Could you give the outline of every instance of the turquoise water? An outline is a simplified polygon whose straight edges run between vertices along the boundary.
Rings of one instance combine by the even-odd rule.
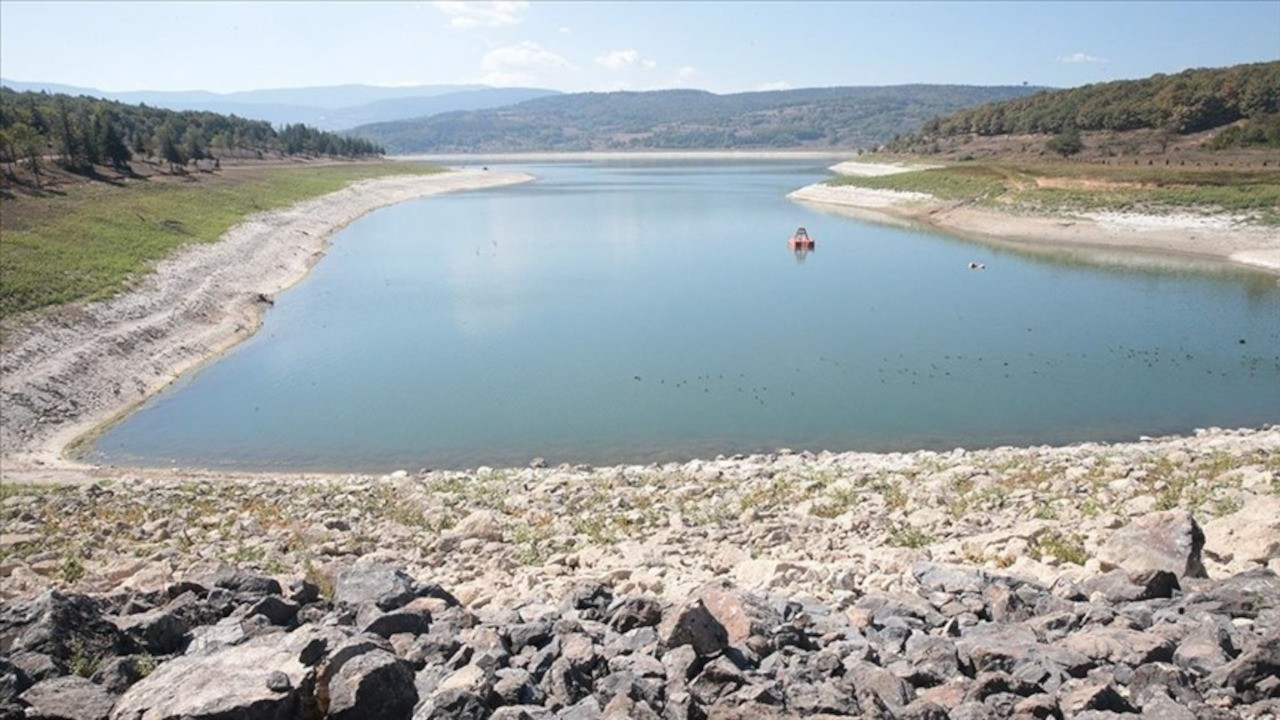
[[[1208,426],[1250,426],[1280,420],[1280,291],[1271,277],[1214,267],[1148,270],[1000,250],[923,231],[863,223],[790,202],[784,194],[828,175],[817,163],[559,163],[518,168],[539,176],[537,183],[413,201],[369,214],[336,235],[328,256],[268,311],[262,331],[212,365],[174,385],[101,437],[90,458],[105,463],[280,469],[377,470],[524,464],[532,458],[596,464],[681,459],[776,448],[880,450],[1129,439]],[[785,239],[800,224],[817,240],[817,251],[801,259],[788,250]],[[970,260],[987,264],[984,271],[967,270]]]

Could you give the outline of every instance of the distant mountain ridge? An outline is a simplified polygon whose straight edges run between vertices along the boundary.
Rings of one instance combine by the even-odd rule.
[[[877,146],[902,133],[917,131],[926,120],[967,107],[1029,95],[1045,88],[1018,86],[903,85],[899,86],[818,88],[719,95],[699,90],[562,94],[534,99],[508,107],[441,114],[429,117],[365,125],[353,129],[351,133],[374,141],[395,153],[436,152],[497,152],[674,149],[761,149],[794,148],[847,149]]]
[[[264,121],[277,125],[304,123],[323,130],[344,130],[363,124],[417,117],[446,112],[500,107],[559,93],[553,90],[536,88],[497,88],[481,85],[433,85],[388,87],[365,85],[345,85],[303,88],[267,89],[220,94],[206,91],[141,91],[111,92],[90,88],[48,83],[16,81],[0,78],[0,84],[16,91],[48,92],[78,96],[82,95],[132,104],[144,104],[165,109],[206,111]]]

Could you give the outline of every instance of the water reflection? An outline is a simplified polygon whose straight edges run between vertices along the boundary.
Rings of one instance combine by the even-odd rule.
[[[1274,423],[1280,397],[1280,291],[1254,274],[1090,264],[1070,256],[1035,255],[904,228],[850,221],[785,199],[786,192],[822,178],[823,168],[806,164],[704,164],[692,172],[654,163],[652,169],[589,164],[528,167],[538,182],[400,204],[359,219],[336,237],[328,255],[302,283],[278,297],[259,335],[147,403],[142,410],[103,436],[92,457],[97,462],[343,470],[523,464],[531,458],[596,464],[673,459],[772,449],[906,449],[1118,439],[1211,426]],[[824,260],[797,269],[783,264],[780,245],[799,224],[824,241]],[[799,266],[814,250],[787,248]]]

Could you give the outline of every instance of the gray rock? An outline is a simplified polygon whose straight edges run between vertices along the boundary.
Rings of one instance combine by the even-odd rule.
[[[418,701],[413,672],[407,663],[386,650],[373,650],[347,660],[329,681],[327,688],[329,700],[327,718],[334,720],[402,720],[411,716]]]
[[[915,699],[915,691],[907,682],[885,669],[870,663],[860,662],[850,669],[849,674],[855,688],[860,692],[871,692],[885,705],[893,710],[900,710]]]
[[[556,714],[557,720],[597,720],[601,717],[602,709],[597,700],[593,696],[588,696],[572,706],[564,709]]]
[[[1082,590],[1091,596],[1095,593],[1099,593],[1110,603],[1132,602],[1158,598],[1169,598],[1179,587],[1176,575],[1166,570],[1149,570],[1132,574],[1119,568],[1103,574],[1088,578],[1081,585]]]
[[[417,603],[411,602],[405,606],[385,613],[374,605],[363,605],[357,616],[356,625],[361,631],[387,638],[395,634],[404,633],[420,635],[429,631],[431,619],[430,611],[424,606],[416,607]]]
[[[179,651],[184,643],[188,629],[187,623],[176,614],[166,609],[159,609],[152,611],[110,619],[118,628],[129,636],[146,652],[153,655],[168,655]]]
[[[314,685],[314,671],[299,661],[301,650],[318,636],[338,632],[308,626],[292,633],[261,636],[233,646],[212,646],[207,652],[180,656],[162,663],[149,675],[131,686],[119,700],[111,713],[112,720],[138,720],[156,718],[180,718],[195,720],[234,717],[244,720],[284,720],[316,711],[310,690]],[[286,676],[290,685],[289,691],[279,692],[268,687],[268,680],[276,671]]]
[[[265,596],[249,606],[245,611],[245,616],[263,615],[272,625],[285,626],[292,624],[300,608],[299,604],[291,600],[275,594]]]
[[[12,654],[7,659],[16,674],[15,679],[21,682],[23,688],[42,680],[58,677],[68,674],[69,670],[66,663],[54,657],[42,653],[27,651],[20,651]]]
[[[544,620],[518,624],[507,627],[507,634],[511,653],[518,653],[527,646],[538,648],[544,647],[552,639],[552,623]]]
[[[90,679],[110,693],[117,695],[122,694],[130,687],[146,675],[149,670],[153,669],[157,661],[153,657],[142,655],[132,655],[113,658],[105,662],[95,671]]]
[[[1280,632],[1263,640],[1257,648],[1242,654],[1231,662],[1216,669],[1206,678],[1206,682],[1213,687],[1227,688],[1240,693],[1240,698],[1245,702],[1254,702],[1266,699],[1264,684],[1269,680],[1273,681],[1280,676]]]
[[[642,700],[636,700],[625,694],[620,694],[613,697],[611,701],[605,705],[600,714],[601,720],[661,720],[661,718],[648,703]]]
[[[136,644],[105,618],[101,601],[83,595],[65,594],[52,589],[27,601],[0,603],[0,648],[18,665],[15,655],[24,651],[49,656],[56,665],[63,666],[74,654],[83,657],[108,657],[136,652]],[[27,670],[27,675],[34,681],[38,681],[37,673]]]
[[[824,713],[838,715],[858,715],[862,712],[852,689],[846,684],[838,682],[822,682],[818,683],[795,682],[789,683],[784,688],[786,707],[802,717],[808,717]]]
[[[606,586],[596,583],[578,583],[570,590],[561,603],[562,609],[566,612],[576,612],[579,618],[598,621],[604,621],[614,597],[612,591]]]
[[[545,698],[530,673],[521,669],[505,668],[496,671],[492,691],[499,705],[539,705]]]
[[[485,720],[490,717],[490,710],[479,697],[462,689],[454,689],[434,696],[412,715],[413,720]]]
[[[1172,659],[1175,648],[1173,640],[1150,633],[1120,628],[1109,627],[1083,630],[1070,636],[1060,644],[1065,649],[1076,652],[1095,660],[1135,667],[1152,662],[1166,662]]]
[[[618,633],[625,633],[636,628],[656,626],[661,620],[662,614],[661,605],[655,598],[644,596],[630,596],[613,601],[606,614],[609,626]]]
[[[1209,621],[1182,639],[1172,657],[1173,663],[1202,675],[1207,675],[1228,662],[1239,653],[1233,645],[1228,628],[1217,622]]]
[[[744,645],[756,653],[768,654],[770,631],[783,620],[781,614],[757,595],[733,586],[726,582],[714,582],[702,587],[696,594],[708,611],[725,630],[730,645]]]
[[[1019,720],[1043,720],[1049,718],[1062,719],[1062,714],[1057,701],[1052,695],[1041,693],[1031,695],[1018,702],[1013,708],[1012,718]]]
[[[700,671],[703,664],[694,649],[689,645],[683,645],[668,650],[661,656],[661,662],[665,669],[668,683],[681,688]]]
[[[247,595],[282,594],[282,589],[278,581],[268,576],[239,568],[226,568],[216,573],[210,581],[212,586]]]
[[[667,610],[657,630],[660,639],[665,647],[672,648],[684,645],[690,645],[699,656],[708,656],[723,651],[729,644],[728,635],[724,627],[709,611],[700,599],[692,599]]]
[[[73,675],[40,681],[21,694],[21,700],[29,705],[39,717],[49,720],[106,720],[115,702],[115,697],[99,686],[84,678]]]
[[[689,683],[688,691],[698,705],[711,706],[721,698],[733,693],[746,682],[744,675],[728,658],[720,657],[709,662],[697,676]]]
[[[897,720],[949,720],[949,715],[944,707],[928,701],[917,699],[895,715]]]
[[[923,590],[938,591],[950,594],[965,592],[979,594],[987,587],[988,577],[982,570],[960,566],[951,566],[920,561],[913,566],[911,572],[916,581]]]
[[[0,656],[0,705],[15,703],[19,694],[33,684],[32,680],[19,668],[11,663],[8,659]]]
[[[1157,697],[1150,702],[1142,706],[1142,717],[1146,720],[1197,720],[1196,714],[1183,705],[1167,697]]]
[[[1099,710],[1120,713],[1131,713],[1136,711],[1117,690],[1113,683],[1088,680],[1073,680],[1063,686],[1058,695],[1060,708],[1068,714],[1077,714],[1089,710]]]
[[[550,720],[555,717],[553,712],[538,705],[525,704],[527,705],[509,705],[498,708],[489,716],[489,720]]]
[[[1210,612],[1226,614],[1233,617],[1256,618],[1263,610],[1280,608],[1280,578],[1268,568],[1255,568],[1223,580],[1211,581],[1197,581],[1190,586],[1184,601],[1189,608],[1201,608]]]
[[[415,580],[402,571],[387,565],[372,563],[359,563],[339,572],[336,580],[333,600],[335,604],[355,609],[371,604],[384,611],[390,611],[403,606],[418,596]]]
[[[1201,557],[1204,541],[1203,531],[1190,514],[1183,510],[1170,510],[1141,516],[1113,534],[1098,552],[1097,558],[1105,568],[1119,567],[1133,573],[1155,570],[1169,571],[1180,577],[1202,578],[1207,576]]]

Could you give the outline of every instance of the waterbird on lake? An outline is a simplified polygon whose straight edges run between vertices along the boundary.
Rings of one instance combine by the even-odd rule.
[[[971,260],[968,264],[968,268],[971,270],[985,270],[985,264],[979,263]]]

